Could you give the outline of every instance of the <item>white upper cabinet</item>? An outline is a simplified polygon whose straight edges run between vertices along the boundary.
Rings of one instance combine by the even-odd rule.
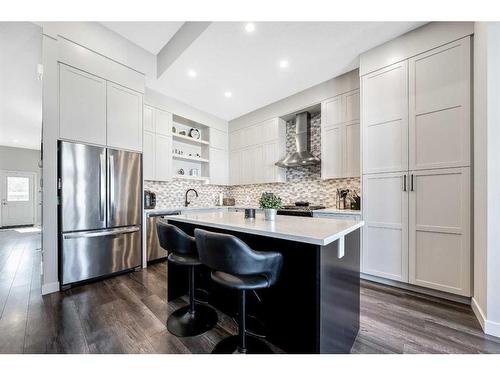
[[[363,235],[362,258],[361,272],[385,278],[404,282],[408,282],[408,189],[406,172],[398,172],[394,173],[363,175],[363,217],[365,224],[362,231]]]
[[[471,263],[470,240],[470,168],[451,168],[412,172],[410,178],[409,229],[410,280],[412,284],[470,297],[471,278],[470,273]]]
[[[359,119],[359,90],[354,90],[327,100],[322,102],[321,123],[321,175],[322,179],[353,177],[360,177],[360,144]]]
[[[154,113],[155,117],[155,130],[157,134],[166,135],[166,136],[170,136],[172,131],[172,114],[168,112],[162,110],[156,109]]]
[[[107,144],[112,147],[120,148],[129,150],[142,151],[142,131],[143,105],[142,101],[143,95],[137,92],[128,89],[115,83],[107,82]]]
[[[59,64],[60,82],[60,99],[59,106],[60,128],[60,138],[70,140],[83,142],[100,145],[106,145],[106,81],[100,78],[63,64]]]
[[[342,122],[355,122],[359,123],[360,119],[360,97],[359,90],[356,90],[343,95],[343,105],[345,109],[345,116]]]
[[[210,183],[218,185],[227,185],[229,182],[229,167],[228,152],[229,151],[212,147],[210,149]]]
[[[155,139],[155,161],[154,165],[155,171],[155,176],[154,180],[159,181],[169,181],[172,177],[172,137],[166,136],[160,134],[156,134]]]
[[[228,150],[228,133],[214,128],[210,128],[210,146],[219,149],[224,150]]]
[[[360,175],[361,164],[360,163],[360,127],[359,123],[353,123],[345,126],[344,128],[345,138],[343,154],[345,155],[344,160],[344,171],[343,173],[344,177],[359,177]]]
[[[143,111],[143,129],[144,131],[153,132],[153,134],[156,130],[155,127],[154,112],[154,108],[153,108],[149,106],[145,105]]]
[[[143,176],[144,180],[155,180],[155,134],[146,130],[143,135]]]
[[[230,138],[229,146],[231,150],[230,157],[229,180],[232,185],[241,184],[252,184],[261,183],[282,182],[286,181],[286,170],[275,165],[276,162],[286,154],[286,125],[285,121],[279,118],[274,118],[241,129],[232,131],[229,136]]]
[[[363,148],[363,173],[376,173],[408,170],[408,65],[407,60],[387,67],[362,77],[361,85],[362,95],[362,109],[361,113]]]
[[[242,183],[242,175],[241,171],[242,163],[242,156],[243,150],[235,150],[230,152],[229,165],[229,181],[231,185],[237,185]]]
[[[322,146],[321,161],[321,175],[323,179],[332,178],[339,178],[343,177],[343,154],[344,130],[342,126],[331,127],[322,129],[321,138]]]
[[[468,37],[419,55],[409,60],[409,118],[410,142],[409,153],[410,168],[415,170],[453,167],[470,166],[470,68],[470,38]]]
[[[327,100],[322,103],[322,126],[332,126],[339,125],[343,122],[343,118],[345,113],[345,108],[343,104],[342,98],[341,94],[335,97]]]

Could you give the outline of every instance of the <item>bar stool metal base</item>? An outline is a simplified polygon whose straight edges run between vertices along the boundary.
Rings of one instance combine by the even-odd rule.
[[[245,339],[246,343],[246,351],[241,353],[238,349],[239,341],[239,335],[234,336],[230,336],[220,341],[215,347],[212,352],[214,354],[231,354],[235,353],[244,354],[273,354],[273,352],[269,346],[263,341],[259,339],[247,335]]]
[[[195,313],[190,313],[190,306],[188,305],[178,309],[170,315],[167,321],[167,328],[169,332],[179,337],[185,337],[196,336],[206,332],[215,326],[218,320],[217,312],[209,306],[203,305],[195,303]]]

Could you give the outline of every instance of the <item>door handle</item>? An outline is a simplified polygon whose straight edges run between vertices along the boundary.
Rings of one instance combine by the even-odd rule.
[[[104,194],[106,190],[106,178],[105,174],[106,169],[105,162],[105,153],[101,153],[100,155],[99,176],[99,191],[100,205],[99,209],[100,221],[104,221],[105,219],[104,215],[105,209],[105,204],[106,198]]]
[[[120,228],[109,230],[92,231],[86,232],[79,232],[69,233],[63,234],[63,239],[86,238],[102,237],[120,234],[134,233],[139,231],[141,227],[135,226],[134,227]]]
[[[410,186],[410,190],[413,191],[414,191],[414,176],[415,175],[411,174]]]
[[[406,192],[407,190],[407,176],[405,173],[403,176],[403,191]]]
[[[108,184],[109,190],[109,199],[108,224],[109,226],[114,216],[115,196],[115,182],[114,159],[114,155],[109,155],[109,186]]]

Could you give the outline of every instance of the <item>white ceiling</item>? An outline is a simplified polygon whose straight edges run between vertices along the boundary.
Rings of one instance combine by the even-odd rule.
[[[358,67],[358,58],[359,54],[400,35],[423,24],[418,22],[257,22],[254,33],[247,33],[243,22],[214,22],[195,40],[158,80],[147,78],[147,86],[158,91],[226,120],[230,120],[327,80]],[[281,59],[289,60],[289,66],[285,69],[280,69],[278,65]],[[191,69],[197,72],[196,78],[189,78],[186,72]],[[224,95],[226,91],[232,91],[232,97],[227,99]]]
[[[42,43],[41,28],[31,23],[23,22],[0,22],[0,145],[36,149],[40,149],[42,122],[42,84],[37,77],[37,65],[42,61]]]
[[[153,54],[157,55],[162,48],[174,35],[185,22],[101,22],[101,24],[119,34]]]

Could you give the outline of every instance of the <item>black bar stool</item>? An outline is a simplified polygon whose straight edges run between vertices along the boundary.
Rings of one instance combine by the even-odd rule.
[[[212,269],[211,277],[217,283],[228,288],[234,289],[239,292],[239,331],[238,336],[231,336],[220,341],[214,349],[212,353],[232,353],[236,351],[240,353],[271,353],[272,351],[266,343],[259,339],[246,335],[246,291],[270,287],[277,281],[282,267],[283,260],[282,254],[275,252],[259,252],[253,250],[237,237],[230,235],[211,232],[195,228],[195,237],[201,262]]]
[[[215,310],[208,306],[196,303],[194,299],[195,281],[195,267],[202,264],[198,256],[195,239],[173,225],[159,221],[157,223],[157,230],[160,246],[169,252],[168,261],[175,264],[189,267],[189,305],[183,307],[176,310],[168,317],[167,324],[167,329],[173,334],[180,337],[196,336],[209,330],[215,326],[218,320],[217,314]]]

